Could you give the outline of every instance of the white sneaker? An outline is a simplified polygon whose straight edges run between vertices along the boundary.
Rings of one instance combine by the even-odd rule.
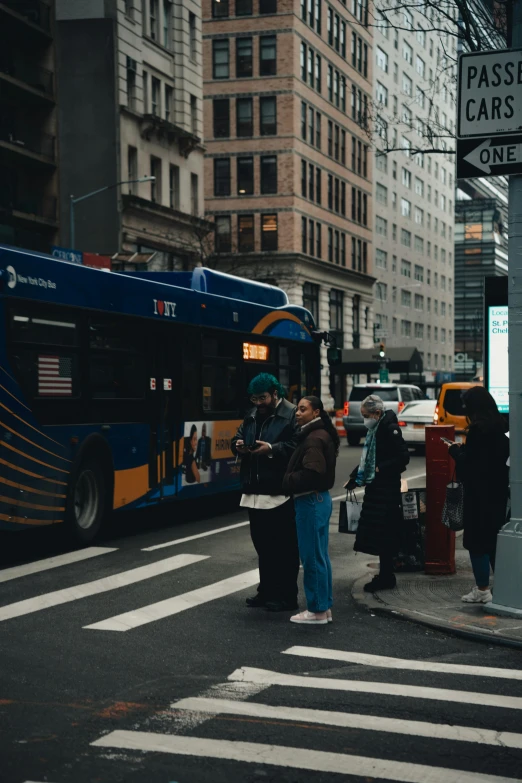
[[[462,597],[461,601],[468,603],[487,603],[493,600],[492,591],[488,588],[487,590],[481,590],[475,585],[470,592]]]

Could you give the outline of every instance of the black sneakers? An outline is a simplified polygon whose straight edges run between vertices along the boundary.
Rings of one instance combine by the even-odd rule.
[[[265,599],[258,593],[256,596],[246,599],[246,605],[250,608],[258,608],[265,607],[266,603]]]

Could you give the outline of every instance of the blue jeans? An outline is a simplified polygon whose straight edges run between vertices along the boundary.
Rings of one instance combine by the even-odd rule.
[[[304,571],[304,586],[308,610],[312,612],[324,612],[331,607],[333,602],[332,589],[332,570],[328,553],[329,531],[329,522],[332,510],[332,500],[329,492],[314,493],[295,498],[295,509],[299,551]]]
[[[490,581],[490,565],[492,571],[494,571],[495,563],[495,557],[491,554],[475,554],[470,552],[470,559],[475,579],[477,586],[482,587],[488,586]]]

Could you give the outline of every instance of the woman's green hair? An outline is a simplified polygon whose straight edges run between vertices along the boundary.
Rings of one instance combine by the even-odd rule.
[[[275,390],[281,398],[285,397],[286,391],[285,389],[276,378],[276,377],[268,373],[260,373],[251,380],[247,390],[248,395],[259,395],[268,392],[273,393]]]

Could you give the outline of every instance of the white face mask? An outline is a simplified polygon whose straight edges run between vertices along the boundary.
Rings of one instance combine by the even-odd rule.
[[[372,429],[377,426],[379,420],[378,420],[371,418],[363,418],[364,425],[369,429]]]

